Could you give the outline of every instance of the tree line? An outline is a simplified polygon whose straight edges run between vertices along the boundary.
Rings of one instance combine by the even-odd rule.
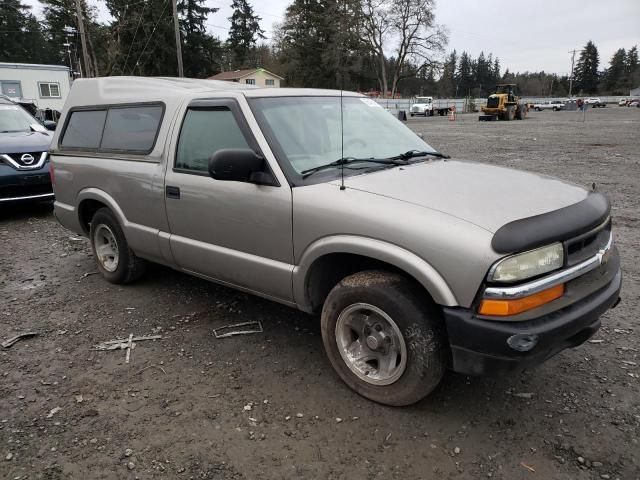
[[[405,79],[422,76],[428,71],[436,69],[447,40],[445,29],[435,23],[434,0],[293,0],[268,43],[260,24],[262,20],[247,0],[232,0],[232,14],[226,25],[212,25],[207,18],[220,9],[207,6],[205,0],[177,0],[185,76],[204,78],[223,71],[260,66],[285,76],[288,85],[382,91],[394,94]],[[41,0],[43,19],[39,20],[22,0],[4,0],[0,6],[0,61],[18,62],[71,64],[74,71],[85,69],[84,76],[135,75],[172,76],[177,74],[177,66],[171,0],[105,0],[105,5],[113,20],[108,24],[98,22],[96,9],[80,0],[90,62],[84,67],[78,53],[80,43],[75,0]],[[210,33],[211,27],[229,31],[225,41]]]
[[[205,78],[219,72],[260,66],[284,77],[287,85],[297,87],[341,88],[388,96],[436,95],[443,97],[484,97],[492,92],[496,82],[518,83],[523,96],[566,96],[569,92],[570,76],[543,72],[501,72],[500,60],[491,53],[482,52],[475,58],[465,51],[445,53],[447,30],[435,21],[433,0],[292,0],[280,21],[274,26],[271,38],[267,39],[261,25],[262,19],[247,0],[231,0],[232,15],[223,24],[212,24],[208,17],[220,9],[207,6],[206,0],[177,0],[185,76]],[[112,21],[108,24],[99,22],[96,9],[81,1],[89,58],[87,76],[130,75],[177,76],[177,65],[171,0],[104,0]],[[86,69],[81,60],[75,0],[41,0],[42,18],[38,18],[22,0],[3,0],[0,6],[0,61],[11,62],[67,64],[75,71]],[[640,84],[637,47],[622,48],[613,55],[608,68],[601,69],[596,45],[589,41],[581,51],[574,70],[573,93],[578,94],[627,94],[629,89]],[[210,32],[214,29],[228,31],[225,42]]]
[[[577,92],[592,93],[603,93],[613,95],[628,95],[629,90],[640,85],[640,66],[637,46],[633,46],[627,50],[620,48],[611,57],[608,68],[600,70],[600,62],[599,55],[596,45],[590,40],[581,51],[574,72],[574,85]]]

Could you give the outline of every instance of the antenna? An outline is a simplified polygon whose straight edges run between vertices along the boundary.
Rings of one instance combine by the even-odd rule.
[[[337,44],[338,48],[338,67],[340,74],[340,115],[341,137],[341,183],[340,190],[345,190],[346,188],[344,184],[344,129],[343,106],[344,73],[343,56],[344,43],[343,36],[343,16],[341,15],[339,19],[339,29],[338,36],[339,40]]]
[[[345,190],[346,188],[344,184],[344,131],[343,108],[343,89],[344,75],[342,71],[341,72],[340,98],[340,110],[341,132],[341,183],[340,190]]]

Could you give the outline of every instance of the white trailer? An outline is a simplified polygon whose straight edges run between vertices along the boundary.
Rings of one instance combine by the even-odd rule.
[[[32,101],[41,110],[49,109],[61,111],[69,91],[71,82],[69,68],[61,65],[53,65],[6,63],[0,62],[0,93],[15,100]]]

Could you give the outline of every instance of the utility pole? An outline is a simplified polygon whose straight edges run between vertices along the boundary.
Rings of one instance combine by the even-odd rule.
[[[81,0],[75,0],[76,5],[77,17],[79,33],[81,38],[81,42],[85,72],[87,77],[91,77],[91,70],[88,52],[86,42],[84,26],[84,19],[81,4]]]
[[[568,52],[568,53],[572,53],[572,60],[570,77],[570,81],[569,98],[573,97],[572,96],[572,88],[573,80],[574,68],[574,64],[576,51],[575,49],[573,50]]]
[[[183,65],[181,47],[181,42],[179,26],[179,21],[177,11],[177,0],[172,0],[173,11],[174,23],[175,36],[177,56],[178,66],[178,77],[184,77]]]

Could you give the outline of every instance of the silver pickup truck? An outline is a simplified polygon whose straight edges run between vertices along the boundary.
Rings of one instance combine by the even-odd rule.
[[[419,401],[437,386],[447,368],[467,374],[514,371],[540,363],[561,350],[581,344],[599,328],[601,314],[618,302],[621,283],[619,256],[612,242],[610,206],[606,196],[553,178],[469,161],[453,160],[433,149],[375,102],[356,93],[300,89],[264,89],[227,82],[165,78],[115,77],[75,81],[53,140],[51,153],[56,217],[66,228],[89,237],[99,270],[108,282],[127,283],[141,278],[146,262],[155,262],[320,316],[322,337],[329,360],[339,376],[356,392],[379,403],[400,406]]]

